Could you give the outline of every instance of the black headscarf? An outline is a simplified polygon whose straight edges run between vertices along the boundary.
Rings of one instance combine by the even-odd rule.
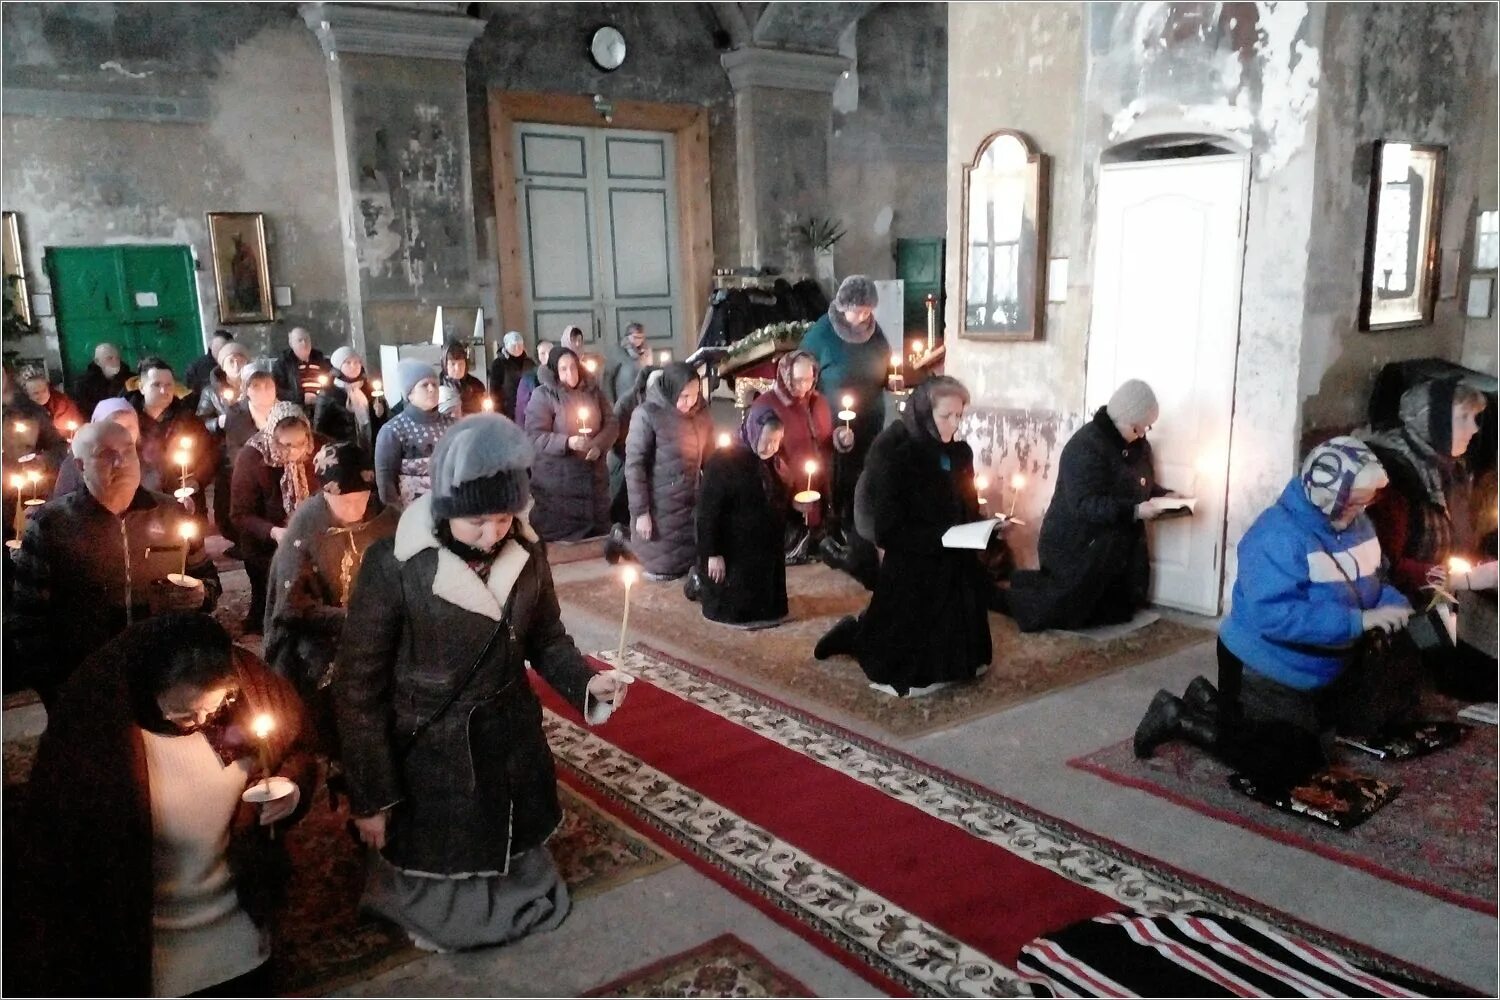
[[[914,390],[902,417],[914,441],[937,455],[943,468],[950,471],[955,465],[955,460],[965,446],[956,438],[949,442],[943,442],[936,426],[933,415],[935,390],[949,390],[944,395],[957,392],[966,397],[967,392],[958,380],[949,376],[936,376],[929,379]]]
[[[575,360],[576,369],[578,373],[578,384],[575,388],[583,386],[587,371],[584,367],[581,360],[575,352],[559,345],[554,347],[550,353],[546,366],[554,377],[556,385],[561,392],[569,388],[561,381],[558,369],[559,364],[564,356],[571,357]]]
[[[698,379],[696,370],[685,362],[672,362],[662,368],[662,374],[659,384],[659,390],[668,405],[675,407],[676,401],[687,386]]]

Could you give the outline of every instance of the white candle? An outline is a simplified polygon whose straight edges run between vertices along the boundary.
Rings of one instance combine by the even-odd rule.
[[[987,498],[983,495],[989,486],[989,479],[985,476],[977,476],[974,481],[978,502],[981,507],[987,506]]]
[[[658,353],[658,363],[664,366],[673,360],[671,350],[663,350]]]
[[[808,492],[812,492],[812,484],[813,476],[817,469],[817,461],[809,460],[805,463],[804,470],[808,477]]]
[[[494,409],[494,400],[486,395],[482,401],[482,410],[486,412],[492,412]]]
[[[631,593],[631,589],[637,578],[637,572],[634,567],[626,566],[621,573],[621,578],[625,588],[624,604],[617,662],[617,669],[624,671],[624,667]]]
[[[839,419],[844,421],[845,429],[848,429],[855,414],[852,408],[854,403],[854,396],[846,394],[841,397],[841,404],[842,408],[838,414]]]
[[[24,532],[25,524],[25,511],[22,493],[26,484],[26,478],[19,474],[13,474],[10,478],[10,485],[16,490],[16,501],[13,526],[15,536],[18,540]]]
[[[578,418],[579,422],[578,433],[582,435],[590,434],[590,430],[588,423],[590,412],[589,407],[580,407],[578,411]]]
[[[1026,484],[1026,479],[1024,475],[1018,472],[1012,476],[1011,480],[1012,494],[1012,499],[1007,518],[1013,518],[1017,501],[1021,492],[1024,488]]]
[[[936,310],[936,296],[929,294],[925,299],[927,314],[927,351],[933,351],[935,344]]]
[[[196,525],[190,521],[185,521],[179,526],[178,533],[182,540],[182,554],[180,575],[186,578],[186,562],[188,553],[192,540],[196,535]]]

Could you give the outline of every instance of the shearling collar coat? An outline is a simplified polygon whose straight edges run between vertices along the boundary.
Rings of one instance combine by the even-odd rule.
[[[591,671],[563,626],[545,549],[523,518],[482,577],[466,561],[439,541],[433,521],[431,496],[425,496],[404,511],[395,536],[368,548],[350,604],[333,686],[338,725],[354,815],[368,815],[390,808],[388,860],[409,873],[439,875],[507,873],[510,857],[543,844],[562,820],[552,760],[541,726],[541,707],[526,678],[526,661],[569,702],[583,711]],[[408,738],[462,684],[451,706],[413,742]],[[463,679],[498,629],[498,634],[466,684]],[[588,721],[601,723],[608,713],[594,705]]]

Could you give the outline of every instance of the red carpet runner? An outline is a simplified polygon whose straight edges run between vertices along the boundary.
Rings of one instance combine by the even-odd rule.
[[[942,995],[991,994],[1018,985],[1012,969],[1022,946],[1038,936],[1135,903],[1148,908],[1197,908],[1244,913],[1239,901],[1190,889],[1160,870],[1144,871],[1133,858],[1114,857],[1053,828],[1038,828],[1034,814],[863,739],[638,645],[631,655],[631,667],[640,676],[618,718],[592,732],[544,684],[535,684],[550,714],[547,725],[564,780],[605,805],[880,985],[893,992]]]

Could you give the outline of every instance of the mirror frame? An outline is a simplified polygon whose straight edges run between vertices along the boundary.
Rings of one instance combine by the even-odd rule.
[[[1438,291],[1438,259],[1444,186],[1446,182],[1446,147],[1441,145],[1402,142],[1388,139],[1374,141],[1370,181],[1364,263],[1360,279],[1358,326],[1361,331],[1378,331],[1426,326],[1432,324]],[[1426,245],[1418,248],[1417,279],[1420,283],[1419,317],[1388,322],[1370,322],[1374,299],[1374,286],[1381,191],[1383,186],[1383,152],[1386,145],[1406,145],[1415,154],[1430,155],[1434,161],[1433,179],[1420,210],[1425,214]]]
[[[1048,249],[1049,181],[1048,157],[1039,151],[1024,133],[1010,129],[999,129],[984,137],[971,161],[963,166],[960,230],[960,250],[958,331],[961,338],[994,341],[1032,341],[1042,339],[1047,293],[1045,263]],[[1036,204],[1036,234],[1035,249],[1030,260],[1021,260],[1020,267],[1031,267],[1035,300],[1032,304],[1032,323],[1028,329],[1001,331],[971,329],[967,322],[967,292],[969,269],[969,218],[971,177],[991,145],[1003,136],[1018,140],[1026,154],[1028,168],[1034,172],[1034,186],[1031,192]]]

